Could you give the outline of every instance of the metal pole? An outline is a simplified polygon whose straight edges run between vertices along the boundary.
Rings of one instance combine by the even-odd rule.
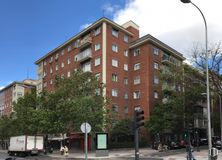
[[[218,93],[219,99],[220,113],[220,124],[221,138],[221,153],[222,151],[222,114],[221,101],[221,97]]]
[[[194,3],[190,2],[193,6],[197,8],[201,14],[203,18],[205,27],[205,50],[206,54],[205,52],[206,62],[206,78],[207,94],[207,113],[208,129],[208,147],[210,151],[212,147],[211,136],[211,125],[210,110],[210,101],[209,86],[209,76],[208,61],[208,41],[207,26],[206,20],[204,14],[202,12]],[[210,158],[210,155],[209,156]]]
[[[89,159],[88,158],[87,153],[88,155],[88,138],[86,126],[86,122],[85,125],[85,160]]]

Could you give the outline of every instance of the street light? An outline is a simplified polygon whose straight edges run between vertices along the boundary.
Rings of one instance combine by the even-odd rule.
[[[196,5],[189,0],[181,0],[181,2],[186,3],[191,3],[194,7],[198,9],[202,16],[204,21],[205,29],[205,50],[206,54],[205,52],[206,62],[206,82],[207,90],[206,88],[207,96],[207,112],[208,128],[208,145],[210,151],[212,147],[211,136],[211,127],[210,110],[210,102],[209,85],[209,79],[208,62],[208,42],[207,29],[207,25],[206,20],[203,13],[202,12]],[[210,158],[210,155],[209,156]]]
[[[221,153],[222,151],[222,114],[221,101],[221,96],[222,95],[218,94],[219,98],[219,102],[220,112],[220,134],[221,148]]]

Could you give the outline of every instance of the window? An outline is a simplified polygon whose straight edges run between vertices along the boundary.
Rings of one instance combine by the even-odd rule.
[[[100,89],[98,87],[96,90],[95,88],[95,93],[97,96],[101,95]]]
[[[134,76],[134,85],[140,84],[140,76],[136,76],[135,78]]]
[[[64,67],[64,63],[62,61],[61,66],[62,69]]]
[[[112,51],[114,52],[118,52],[118,46],[115,44],[113,44],[112,47]]]
[[[58,69],[58,63],[56,66],[56,72]]]
[[[118,30],[114,29],[112,29],[112,35],[118,38]]]
[[[128,106],[125,106],[124,109],[124,113],[127,114],[128,114],[129,110],[128,111]]]
[[[67,61],[68,64],[72,63],[71,62],[70,58],[68,58]]]
[[[125,93],[124,95],[124,99],[128,99],[128,93]]]
[[[96,58],[95,61],[95,66],[101,65],[100,64],[100,58]]]
[[[140,49],[135,49],[133,53],[134,56],[136,56],[140,55]]]
[[[55,57],[55,60],[58,60],[59,54],[58,52]]]
[[[124,70],[127,71],[128,71],[128,64],[124,64]]]
[[[50,73],[53,73],[52,67],[50,67]]]
[[[140,91],[137,91],[133,92],[133,99],[139,99],[140,97]]]
[[[118,90],[116,89],[112,89],[112,95],[113,97],[117,97],[118,95]]]
[[[155,55],[159,55],[159,49],[157,48],[153,48],[153,52]]]
[[[134,63],[134,70],[139,70],[140,68],[140,63],[136,63],[135,65]]]
[[[129,39],[128,35],[124,35],[124,41],[128,43]]]
[[[114,112],[118,112],[118,106],[115,104],[113,104],[112,107],[112,111]]]
[[[158,92],[156,91],[154,91],[154,98],[157,99],[158,99]]]
[[[156,62],[154,62],[154,69],[159,69],[159,64]]]
[[[128,85],[128,78],[124,78],[124,85]]]
[[[101,27],[99,27],[94,30],[94,35],[96,36],[100,34],[101,32]]]
[[[128,50],[125,50],[124,52],[124,56],[127,57],[128,57]]]
[[[64,79],[65,77],[63,73],[61,76],[61,79]]]
[[[67,77],[70,77],[71,75],[69,70],[67,73]]]
[[[118,67],[118,60],[114,59],[112,59],[112,66],[117,67]]]
[[[98,44],[95,44],[95,51],[100,50],[101,46],[100,47],[100,43],[96,43]]]
[[[71,46],[68,46],[67,51],[70,52],[71,50]]]
[[[53,61],[53,57],[54,56],[50,57],[49,63],[52,63]]]
[[[96,73],[98,74],[95,74],[95,76],[97,79],[98,81],[100,78],[100,73]]]
[[[118,76],[116,74],[112,74],[112,80],[113,82],[117,82],[118,80]]]
[[[154,84],[159,84],[159,78],[156,76],[154,76]]]
[[[44,78],[47,74],[45,70],[43,73],[43,76]]]
[[[44,64],[45,67],[47,65],[47,61],[45,59]]]
[[[64,48],[61,52],[61,55],[64,55],[64,51],[65,53]]]
[[[53,80],[51,78],[50,82],[51,86],[53,84]]]
[[[90,62],[86,62],[88,63],[84,63],[82,66],[83,73],[84,72],[91,72],[91,66]]]

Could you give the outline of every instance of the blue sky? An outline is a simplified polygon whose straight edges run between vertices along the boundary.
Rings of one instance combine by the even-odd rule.
[[[36,77],[35,65],[34,62],[57,46],[76,34],[81,30],[81,26],[91,23],[102,17],[104,13],[107,18],[113,19],[111,13],[113,8],[109,8],[112,10],[107,10],[103,13],[104,7],[108,9],[111,3],[117,9],[123,7],[125,0],[119,0],[115,1],[109,0],[57,0],[0,0],[0,69],[0,87],[4,86],[13,81],[26,79],[28,74],[30,79]]]
[[[56,47],[64,42],[79,32],[84,27],[104,16],[114,21],[119,24],[132,20],[140,26],[140,36],[150,34],[180,52],[189,60],[192,54],[192,49],[195,44],[199,44],[203,46],[204,42],[204,29],[203,20],[199,12],[192,5],[180,3],[180,0],[170,0],[166,1],[162,0],[0,0],[0,85],[0,89],[13,81],[18,81],[27,78],[27,72],[29,77],[34,79],[36,76],[35,66],[34,62]],[[209,46],[222,41],[222,21],[217,21],[222,19],[222,0],[214,0],[214,4],[209,0],[192,0],[202,11],[207,19],[208,29]]]

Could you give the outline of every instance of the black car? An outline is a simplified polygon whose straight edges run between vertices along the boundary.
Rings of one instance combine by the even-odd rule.
[[[219,137],[215,136],[213,137],[212,138],[212,145],[214,148],[221,149],[221,139]]]

